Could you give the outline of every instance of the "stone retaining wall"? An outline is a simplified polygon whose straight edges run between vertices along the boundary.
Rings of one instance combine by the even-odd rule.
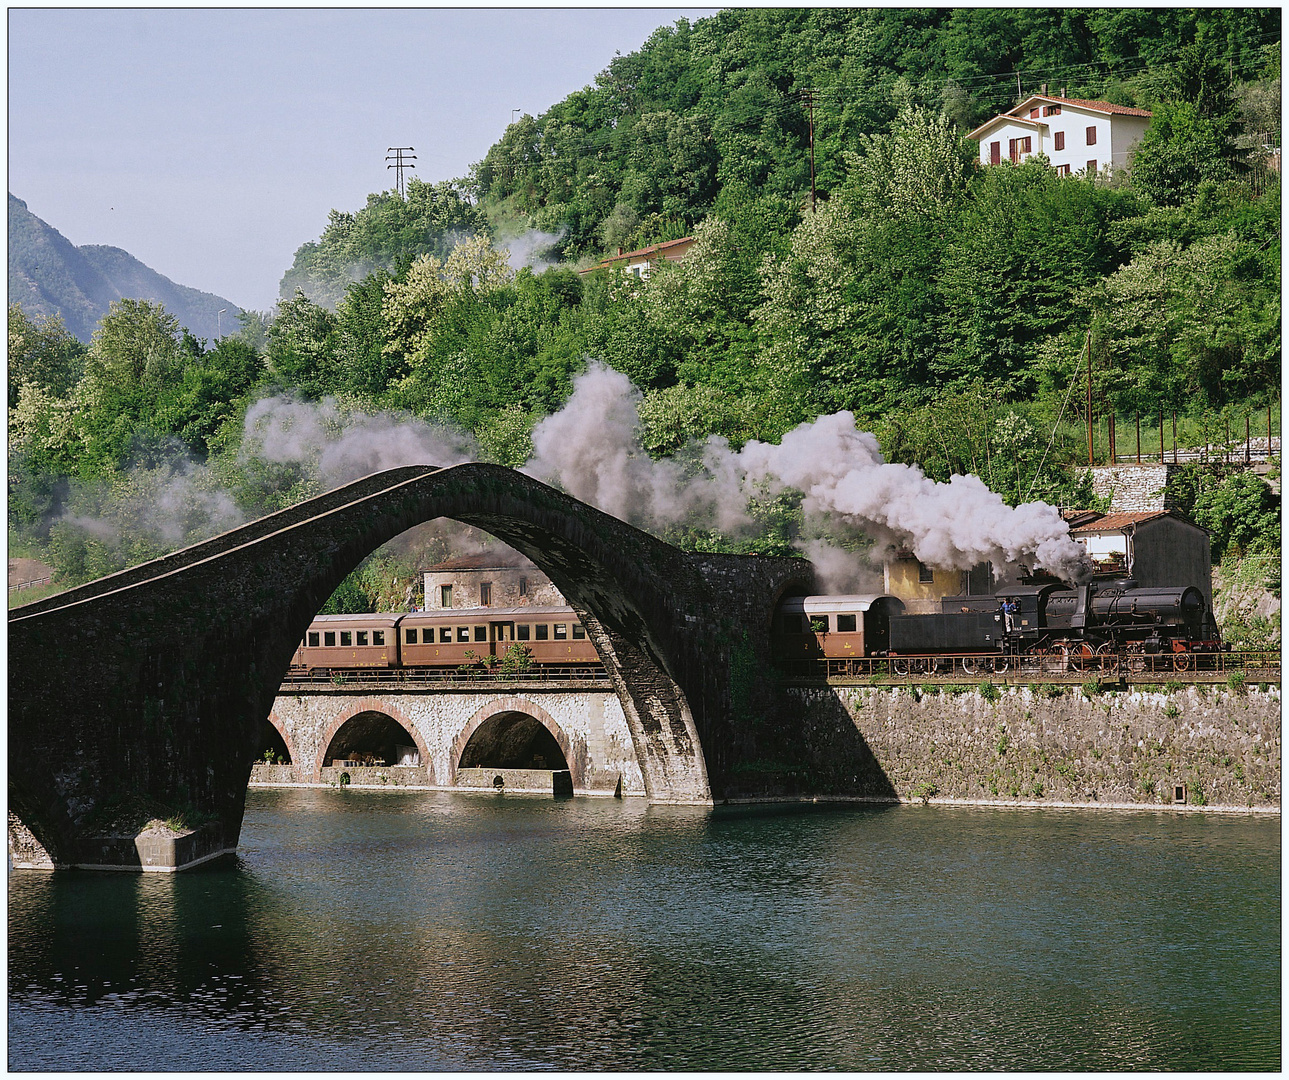
[[[1030,802],[1087,805],[1173,806],[1177,786],[1184,786],[1185,807],[1278,810],[1280,803],[1281,699],[1279,686],[1236,693],[1224,688],[1194,686],[1173,692],[1107,691],[1088,697],[1081,688],[1031,687],[999,688],[998,695],[975,688],[963,693],[929,692],[931,688],[799,688],[791,690],[815,724],[854,724],[900,799],[936,798],[993,802]]]

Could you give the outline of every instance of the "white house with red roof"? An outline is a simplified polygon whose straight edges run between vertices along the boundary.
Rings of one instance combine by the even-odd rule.
[[[1133,149],[1150,124],[1150,111],[1097,101],[1041,95],[1033,95],[1007,113],[993,118],[966,136],[980,143],[980,164],[987,165],[1010,161],[1016,164],[1035,154],[1045,154],[1054,169],[1063,174],[1082,173],[1090,175],[1127,168]]]
[[[616,268],[643,280],[648,278],[651,270],[661,263],[682,261],[695,241],[695,237],[689,236],[652,245],[626,253],[619,247],[616,255],[608,257],[594,266],[579,272],[584,275],[600,270]]]

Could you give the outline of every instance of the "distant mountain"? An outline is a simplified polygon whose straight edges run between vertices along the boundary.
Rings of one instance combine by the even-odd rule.
[[[242,309],[224,298],[174,283],[120,248],[97,245],[76,246],[28,210],[24,201],[8,194],[8,291],[10,303],[19,302],[28,314],[61,315],[70,332],[87,344],[97,323],[113,301],[125,297],[160,303],[197,337],[215,340],[220,329],[219,309],[225,309],[221,327],[225,334],[237,329],[237,315]]]

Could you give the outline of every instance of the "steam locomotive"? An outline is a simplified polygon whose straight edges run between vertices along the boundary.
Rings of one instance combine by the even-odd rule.
[[[903,603],[893,596],[801,597],[786,599],[776,617],[772,638],[773,656],[791,670],[818,669],[824,661],[830,674],[857,674],[866,671],[870,658],[887,658],[896,674],[958,670],[968,674],[1006,671],[1028,658],[1051,658],[1064,668],[1085,666],[1100,656],[1123,655],[1130,671],[1163,666],[1158,658],[1169,657],[1168,668],[1186,671],[1204,654],[1222,650],[1218,628],[1200,590],[1192,586],[1142,588],[1131,578],[1089,583],[1071,588],[1058,583],[1024,584],[1002,588],[993,596],[942,596],[940,613],[906,614]],[[1001,605],[1005,599],[1015,603],[1010,630]]]

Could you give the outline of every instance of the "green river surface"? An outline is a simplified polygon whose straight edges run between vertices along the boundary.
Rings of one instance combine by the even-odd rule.
[[[925,806],[683,808],[647,807],[642,800],[546,799],[496,795],[282,789],[250,791],[237,858],[177,875],[9,872],[8,1057],[10,1069],[281,1070],[1277,1070],[1281,1064],[1280,817]]]

